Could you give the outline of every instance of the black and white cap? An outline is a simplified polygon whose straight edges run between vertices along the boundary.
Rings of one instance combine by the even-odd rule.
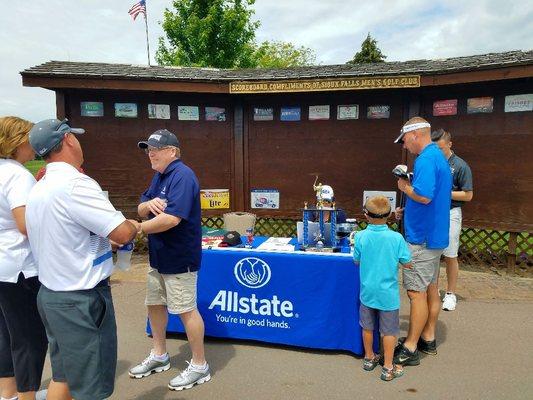
[[[149,147],[160,148],[164,147],[169,146],[179,147],[179,142],[176,136],[171,132],[166,129],[160,129],[151,134],[147,140],[138,142],[138,148],[145,149]]]

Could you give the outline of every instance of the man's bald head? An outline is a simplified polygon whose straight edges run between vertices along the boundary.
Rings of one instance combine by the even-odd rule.
[[[410,118],[403,126],[405,128],[409,126],[409,125],[413,126],[417,126],[414,124],[427,124],[429,125],[429,122],[425,119],[421,117],[417,116]],[[431,128],[430,126],[426,126],[414,130],[419,131],[423,134],[427,134],[430,135],[431,133]]]
[[[410,119],[404,124],[400,136],[396,139],[395,143],[402,143],[404,148],[413,154],[420,154],[427,145],[431,143],[431,127],[428,121],[421,117],[417,116]]]

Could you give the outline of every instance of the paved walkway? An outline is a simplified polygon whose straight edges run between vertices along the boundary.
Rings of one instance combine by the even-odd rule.
[[[114,274],[112,282],[119,337],[119,356],[115,394],[109,400],[207,399],[212,400],[282,400],[425,399],[461,400],[468,399],[533,399],[533,382],[528,367],[533,357],[532,335],[533,329],[533,279],[503,277],[490,273],[463,272],[460,279],[460,301],[456,312],[441,312],[438,328],[439,355],[435,356],[424,356],[419,367],[407,367],[404,377],[387,383],[379,380],[379,371],[366,372],[361,369],[361,359],[350,353],[307,350],[248,341],[206,339],[206,353],[212,369],[212,381],[184,392],[170,392],[165,385],[184,367],[191,354],[183,335],[174,335],[167,341],[172,363],[171,370],[139,380],[129,379],[127,369],[145,357],[150,347],[150,341],[144,333],[146,317],[144,305],[144,274],[147,267],[144,258],[137,258],[131,272]],[[408,301],[402,294],[401,327],[402,335],[408,327]],[[46,385],[51,374],[47,364],[44,377]]]

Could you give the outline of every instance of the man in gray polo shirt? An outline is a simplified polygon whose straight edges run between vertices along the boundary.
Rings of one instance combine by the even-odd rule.
[[[102,191],[98,183],[78,170],[83,162],[83,153],[76,135],[84,133],[83,129],[70,128],[66,120],[49,119],[36,123],[29,133],[29,140],[33,150],[47,162],[46,175],[31,190],[26,207],[26,220],[29,242],[38,265],[41,285],[37,301],[40,314],[48,336],[53,378],[49,386],[48,398],[56,400],[101,400],[107,398],[113,393],[117,356],[117,341],[115,317],[109,281],[113,267],[110,240],[120,244],[126,243],[135,238],[139,224],[133,220],[126,220],[120,212],[116,211]]]
[[[459,268],[458,263],[458,253],[462,223],[462,205],[466,202],[472,201],[473,195],[473,190],[472,173],[468,164],[451,150],[452,147],[451,134],[443,129],[432,132],[432,141],[436,143],[443,152],[451,168],[453,182],[451,207],[450,212],[450,229],[449,246],[444,250],[443,254],[445,258],[447,277],[447,289],[443,300],[442,309],[447,311],[451,311],[455,310],[457,301],[456,294],[456,288]]]

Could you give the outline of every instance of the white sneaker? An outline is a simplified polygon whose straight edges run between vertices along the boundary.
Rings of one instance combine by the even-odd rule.
[[[453,311],[456,309],[457,299],[455,294],[451,293],[446,293],[444,298],[443,301],[442,309],[448,311]]]
[[[171,380],[168,386],[169,389],[179,391],[192,388],[195,384],[199,385],[209,381],[211,378],[209,366],[207,363],[204,369],[198,369],[193,366],[192,361],[187,363],[189,364],[188,367],[177,376]]]
[[[159,361],[156,357],[152,349],[149,356],[139,364],[135,366],[129,370],[129,375],[130,377],[139,379],[148,376],[153,373],[157,373],[167,371],[170,367],[170,359],[167,352],[165,355],[166,356],[163,361]]]

